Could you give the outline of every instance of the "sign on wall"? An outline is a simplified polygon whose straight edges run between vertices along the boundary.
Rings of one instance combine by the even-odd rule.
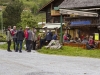
[[[99,33],[95,33],[94,36],[94,40],[97,40],[98,42],[99,38]]]
[[[75,26],[84,25],[90,25],[92,23],[89,21],[73,21],[72,23],[71,21],[71,26]]]

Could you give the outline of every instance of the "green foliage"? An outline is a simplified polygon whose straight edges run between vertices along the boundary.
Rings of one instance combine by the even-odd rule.
[[[0,33],[0,42],[6,42],[6,34],[4,33],[5,34]]]
[[[49,0],[41,0],[39,4],[39,8],[43,7],[46,3],[47,4],[48,1],[51,1]]]
[[[35,3],[34,5],[31,9],[32,13],[35,14],[36,14],[38,10],[38,7]]]
[[[37,14],[38,9],[39,9],[45,5],[48,1],[51,1],[49,0],[0,0],[2,3],[0,4],[5,5],[6,3],[7,7],[5,8],[6,7],[2,7],[6,10],[3,12],[3,23],[5,24],[3,24],[6,29],[8,26],[9,25],[13,26],[14,25],[22,26],[21,25],[24,27],[28,24],[29,24],[30,27],[35,25],[36,26],[37,26],[37,22],[41,22],[43,17],[44,18],[45,18],[45,14],[38,14],[40,13]],[[33,23],[29,21],[32,21],[31,17],[29,20],[28,18],[30,17],[26,18],[28,19],[28,23],[24,23],[23,22],[23,18],[22,20],[21,14],[23,10],[27,10],[31,11],[32,15],[33,13],[33,19],[34,17],[33,22]],[[31,24],[35,23],[34,24],[34,25]]]
[[[95,49],[96,50],[86,50],[81,48],[75,47],[63,46],[62,48],[57,50],[55,49],[47,49],[43,47],[42,49],[38,50],[38,52],[48,54],[62,55],[69,56],[76,56],[87,57],[100,58],[100,51]]]
[[[7,27],[9,25],[13,26],[20,22],[21,21],[21,17],[20,17],[23,10],[23,3],[18,0],[13,0],[15,1],[11,1],[7,6],[5,9],[4,13],[3,11],[4,22],[4,26]]]
[[[31,12],[27,10],[28,11],[23,11],[21,15],[21,21],[18,25],[18,26],[22,26],[24,29],[26,26],[33,27],[33,26],[36,27],[37,25],[37,20],[36,20]]]

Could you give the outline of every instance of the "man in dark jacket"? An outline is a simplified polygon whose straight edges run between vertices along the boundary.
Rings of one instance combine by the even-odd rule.
[[[17,33],[16,35],[17,39],[16,52],[18,52],[18,49],[21,54],[22,50],[22,45],[24,38],[24,31],[23,33],[22,28],[20,28],[20,29]],[[19,46],[20,44],[20,48],[18,48]]]
[[[46,42],[49,43],[52,39],[53,34],[52,34],[51,30],[49,30],[46,35]]]

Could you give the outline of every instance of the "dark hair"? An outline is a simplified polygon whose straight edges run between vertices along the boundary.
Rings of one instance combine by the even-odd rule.
[[[20,27],[20,30],[22,30],[22,27]]]
[[[34,26],[31,28],[36,28]]]
[[[11,28],[11,26],[8,26],[8,28]]]

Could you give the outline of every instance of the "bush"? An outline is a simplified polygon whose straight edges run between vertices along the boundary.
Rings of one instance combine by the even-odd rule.
[[[6,42],[6,35],[4,34],[0,34],[0,42]]]

